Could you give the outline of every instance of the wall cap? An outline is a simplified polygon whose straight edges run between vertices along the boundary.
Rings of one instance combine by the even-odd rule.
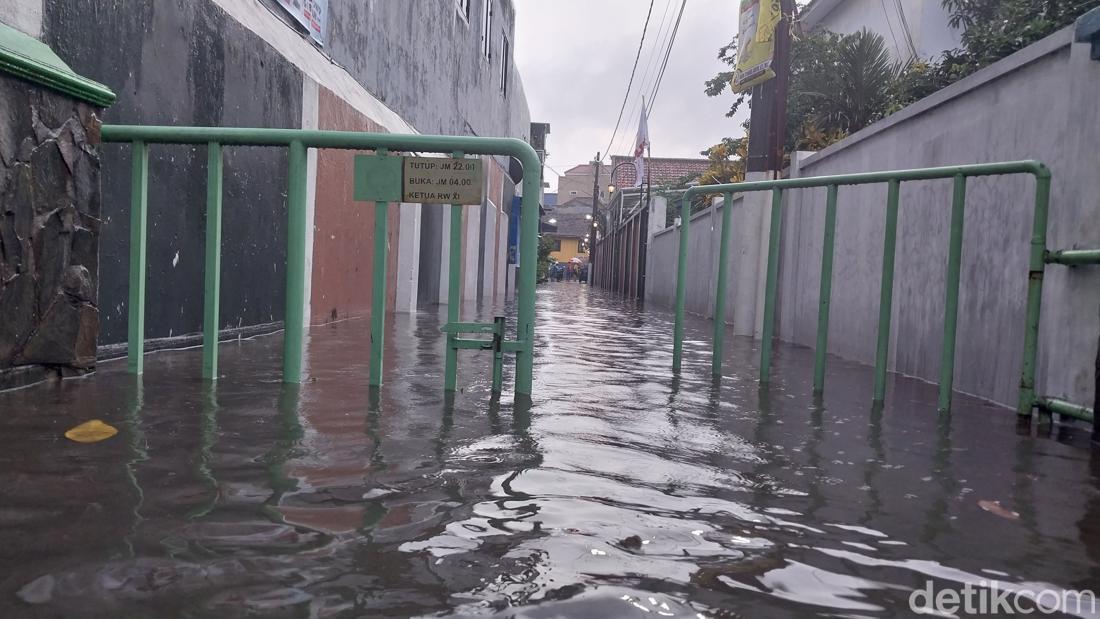
[[[101,107],[107,107],[115,101],[116,95],[106,86],[75,73],[68,65],[57,56],[49,46],[5,24],[0,23],[0,71],[47,87],[54,90]]]

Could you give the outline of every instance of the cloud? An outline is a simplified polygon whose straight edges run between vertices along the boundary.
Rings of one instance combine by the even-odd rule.
[[[534,121],[551,123],[548,164],[559,171],[592,159],[597,151],[603,152],[609,143],[628,83],[648,5],[644,0],[516,0],[516,57]],[[725,118],[732,95],[710,98],[703,91],[705,81],[726,67],[717,60],[717,50],[732,38],[737,28],[737,3],[733,0],[688,0],[674,47],[649,119],[653,157],[698,157],[700,151],[727,136],[740,136],[742,118]],[[611,151],[613,155],[632,152],[640,110],[640,97],[652,90],[665,44],[680,5],[679,0],[656,0],[630,97]],[[556,187],[556,178],[551,172],[546,180]]]

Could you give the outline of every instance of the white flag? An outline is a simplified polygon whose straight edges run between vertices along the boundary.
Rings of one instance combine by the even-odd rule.
[[[645,154],[647,149],[650,145],[650,141],[648,132],[647,113],[643,101],[636,142],[634,166],[636,173],[636,181],[634,187],[638,187],[642,186],[646,177],[645,160]]]

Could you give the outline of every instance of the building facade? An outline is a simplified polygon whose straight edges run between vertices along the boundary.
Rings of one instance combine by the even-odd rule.
[[[183,3],[121,0],[109,4],[63,0],[11,0],[0,7],[0,20],[50,46],[74,71],[111,87],[119,98],[99,119],[112,124],[261,127],[530,138],[531,124],[524,89],[513,58],[516,8],[511,0],[431,0],[412,2],[328,1],[326,13],[314,16],[316,31],[299,23],[282,1],[198,0]],[[278,328],[284,316],[288,155],[280,148],[227,148],[225,157],[221,326],[227,333]],[[150,157],[146,329],[150,349],[191,339],[201,330],[205,203],[205,148],[152,147]],[[374,205],[351,200],[353,151],[309,151],[308,269],[306,318],[309,325],[370,313]],[[446,208],[406,204],[390,209],[387,296],[390,310],[407,311],[446,300],[449,223]],[[510,159],[486,157],[483,204],[463,207],[462,300],[501,302],[505,296],[509,218],[521,171]],[[102,144],[102,217],[98,290],[101,355],[122,352],[127,326],[130,166],[129,148]]]
[[[563,204],[575,199],[586,199],[590,202],[593,191],[594,172],[592,164],[581,164],[566,170],[564,174],[558,177],[557,200]],[[608,199],[608,186],[610,182],[610,168],[606,166],[600,166],[599,198],[602,203],[606,203]]]

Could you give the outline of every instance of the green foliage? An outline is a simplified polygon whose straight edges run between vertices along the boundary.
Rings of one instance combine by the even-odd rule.
[[[553,239],[546,236],[539,237],[537,268],[537,281],[541,283],[547,281],[549,277],[549,268],[554,261],[549,255],[553,250]]]
[[[962,47],[944,52],[938,59],[914,62],[903,68],[893,92],[890,112],[894,111],[933,93],[1071,24],[1085,12],[1100,6],[1100,0],[942,0],[942,5],[950,12],[950,25],[963,29]]]
[[[891,61],[883,37],[865,30],[849,35],[821,32],[803,37],[793,37],[791,48],[791,73],[787,111],[786,151],[790,152],[797,149],[818,146],[823,139],[838,139],[882,117],[888,106],[897,71]],[[706,83],[705,90],[709,96],[718,96],[727,90],[733,72],[721,72]],[[734,67],[735,61],[736,39],[719,50],[719,59]],[[746,94],[736,94],[727,116],[735,115],[747,101]],[[724,146],[728,151],[734,140],[728,140],[703,152],[709,156],[713,151],[720,155]],[[729,169],[718,165],[715,176]]]
[[[786,151],[820,149],[1019,50],[1072,23],[1083,13],[1100,6],[1100,0],[940,0],[950,14],[950,25],[964,30],[961,48],[947,51],[935,59],[919,59],[900,66],[892,64],[883,37],[865,30],[849,35],[817,32],[804,36],[792,32],[791,65],[785,143]],[[736,43],[735,39],[718,50],[718,58],[732,69],[716,75],[704,84],[708,97],[726,94],[736,63]],[[733,116],[750,100],[745,93],[734,93],[733,101],[726,115]],[[725,162],[717,162],[716,177],[729,168]],[[728,144],[728,139],[703,153],[708,155],[717,148]]]

